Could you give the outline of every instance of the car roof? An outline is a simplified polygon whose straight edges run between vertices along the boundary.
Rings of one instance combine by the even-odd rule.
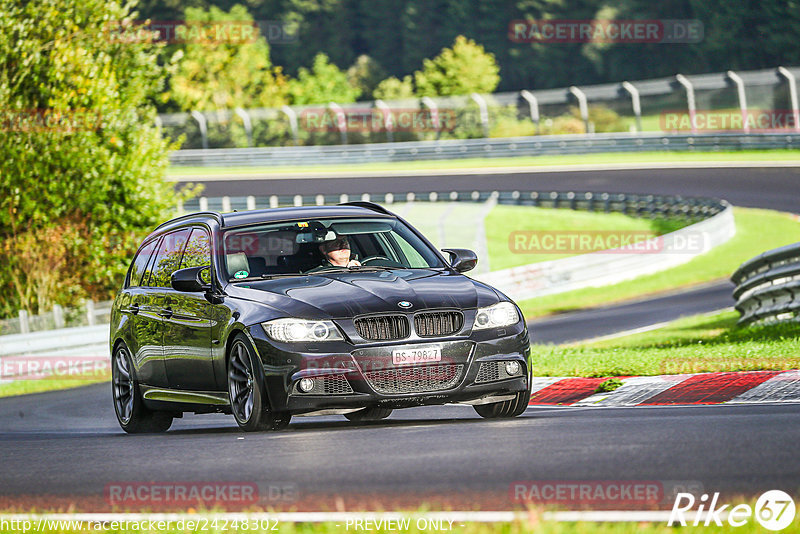
[[[353,202],[334,206],[312,206],[263,209],[229,213],[207,212],[199,212],[186,215],[167,221],[156,228],[156,232],[160,233],[186,223],[201,222],[213,219],[223,228],[244,226],[261,223],[279,222],[284,220],[309,219],[333,217],[355,217],[362,216],[395,217],[392,213],[381,206],[367,202]]]

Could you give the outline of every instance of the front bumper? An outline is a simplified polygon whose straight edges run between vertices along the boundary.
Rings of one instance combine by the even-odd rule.
[[[374,406],[396,408],[465,402],[482,402],[528,390],[530,386],[530,348],[528,334],[523,322],[515,327],[474,332],[467,337],[400,341],[357,346],[346,343],[323,343],[298,347],[278,344],[268,339],[258,324],[250,330],[264,368],[264,380],[272,409],[298,414],[327,410],[348,410]],[[408,365],[395,365],[392,360],[392,351],[409,347],[422,348],[436,346],[441,349],[441,361]],[[301,392],[297,385],[302,378],[313,378],[318,385],[327,380],[325,388],[316,387],[309,393]],[[506,361],[518,361],[520,371],[512,377],[502,372]],[[494,376],[487,376],[481,364],[495,365],[502,371]],[[336,383],[335,387],[328,388],[327,383]]]

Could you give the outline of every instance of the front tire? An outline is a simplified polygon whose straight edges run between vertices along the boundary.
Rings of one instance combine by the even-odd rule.
[[[490,404],[478,405],[473,406],[478,415],[484,418],[492,419],[493,418],[511,418],[521,415],[526,409],[530,400],[530,391],[517,392],[515,398],[510,400]]]
[[[231,410],[238,425],[244,431],[249,432],[280,429],[287,427],[291,419],[291,413],[277,414],[269,410],[260,362],[256,357],[247,338],[241,334],[237,334],[231,346],[228,361],[228,387]]]
[[[112,366],[112,394],[114,402],[115,413],[122,429],[128,433],[159,433],[166,432],[172,424],[173,417],[170,413],[151,411],[144,404],[141,394],[139,385],[134,375],[132,361],[130,353],[124,343],[119,343],[114,351]]]
[[[391,408],[369,407],[361,410],[344,414],[347,419],[354,422],[369,421],[375,421],[384,419],[390,416],[393,410]]]
[[[528,362],[527,387],[525,391],[516,393],[515,398],[510,400],[497,403],[473,406],[477,414],[484,418],[492,419],[493,418],[510,418],[519,416],[526,410],[530,402],[533,373],[533,369],[529,358]]]

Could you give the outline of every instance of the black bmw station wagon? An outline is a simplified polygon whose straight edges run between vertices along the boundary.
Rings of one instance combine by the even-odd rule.
[[[529,336],[520,308],[501,292],[461,274],[477,265],[475,253],[464,249],[445,249],[441,255],[415,228],[382,207],[365,201],[339,205],[261,210],[225,214],[202,212],[180,217],[160,225],[140,246],[113,305],[110,335],[113,403],[120,426],[127,432],[164,432],[182,413],[231,413],[243,431],[285,428],[293,415],[340,414],[355,422],[387,418],[393,409],[451,403],[471,404],[481,417],[496,418],[519,416],[526,408],[530,399],[531,375]]]

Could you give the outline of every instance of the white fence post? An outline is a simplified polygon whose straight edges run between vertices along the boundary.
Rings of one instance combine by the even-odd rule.
[[[20,333],[29,333],[30,329],[28,313],[26,310],[19,310]]]
[[[696,108],[695,94],[693,85],[683,74],[676,75],[676,80],[685,88],[687,99],[687,104],[689,115],[692,133],[697,133]]]
[[[95,308],[95,304],[93,300],[87,299],[85,302],[86,315],[87,321],[89,326],[94,326],[96,323]]]
[[[640,133],[643,131],[642,125],[640,95],[638,89],[631,83],[627,81],[623,81],[621,85],[623,89],[631,95],[632,106],[635,117],[637,132]]]
[[[53,312],[55,327],[57,329],[64,328],[65,325],[63,309],[60,305],[56,304],[53,307]]]
[[[581,117],[584,122],[585,129],[585,133],[588,134],[590,133],[590,129],[588,113],[588,107],[587,98],[584,92],[574,85],[569,88],[570,95],[571,94],[578,100],[579,106],[579,110]]]
[[[727,78],[736,85],[741,115],[743,123],[742,129],[745,133],[749,133],[750,129],[749,124],[748,117],[746,96],[744,83],[741,77],[730,69],[727,73]]]

